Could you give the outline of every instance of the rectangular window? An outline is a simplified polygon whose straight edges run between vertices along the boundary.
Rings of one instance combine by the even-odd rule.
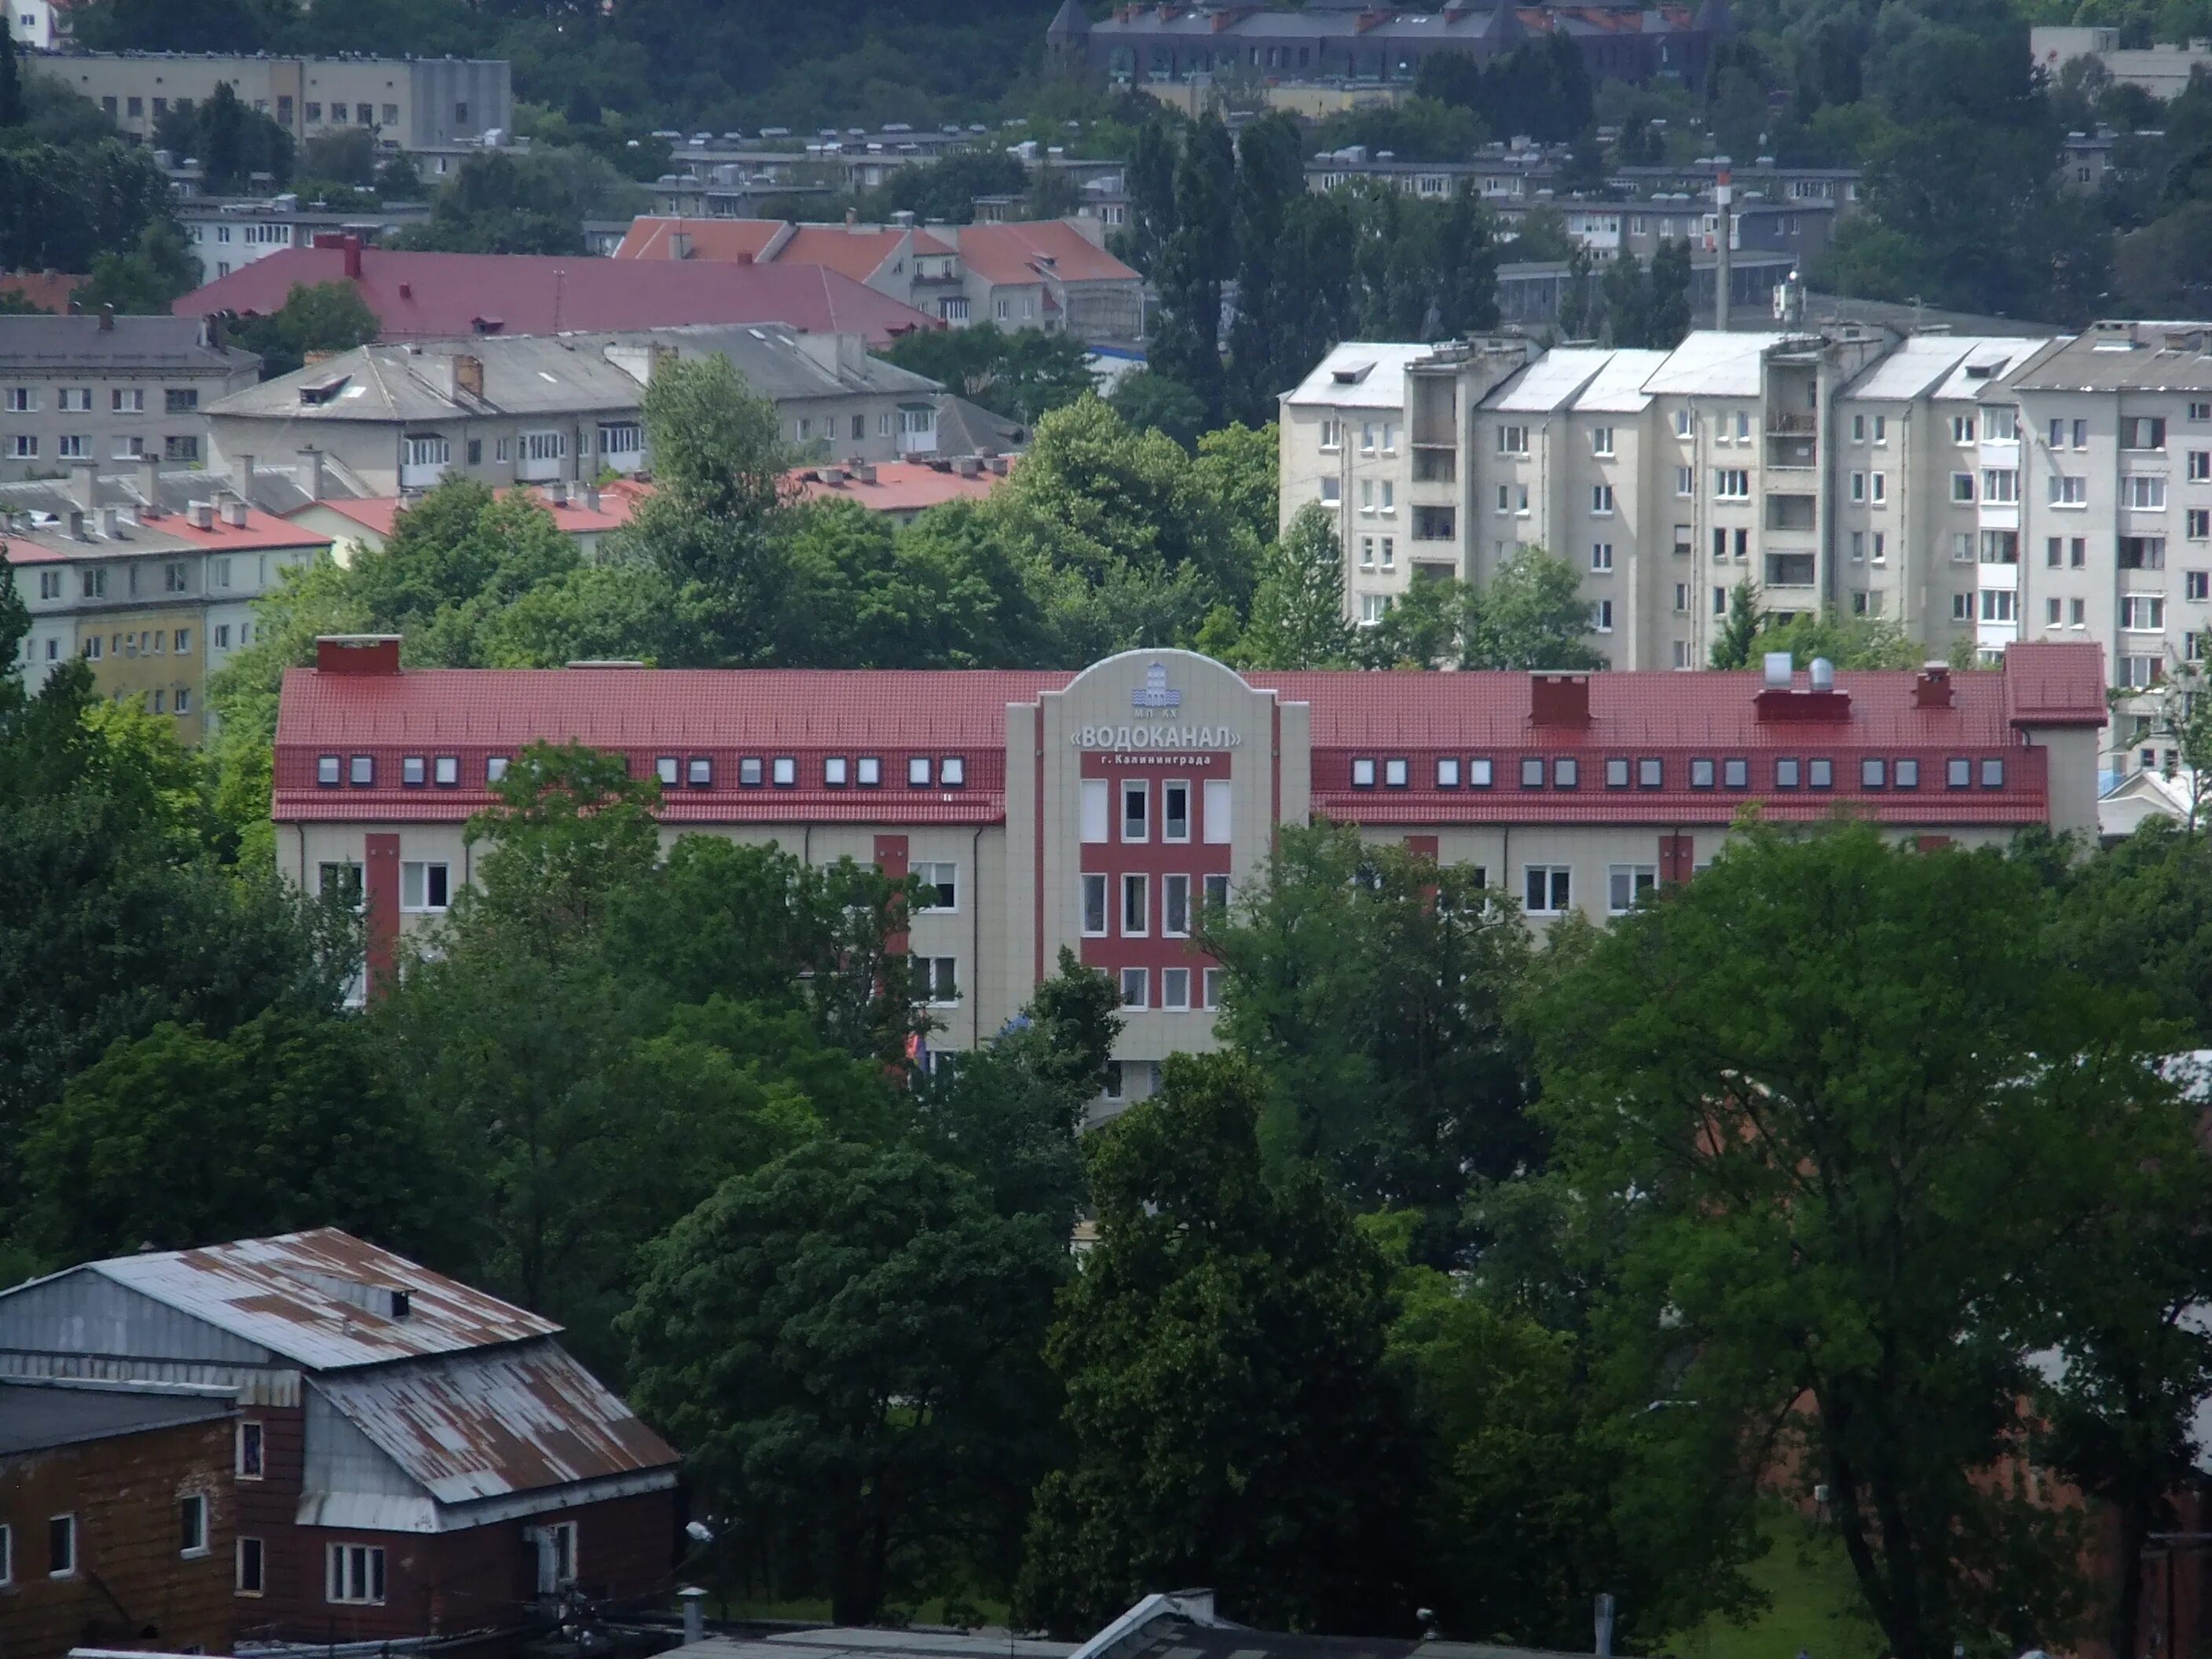
[[[1609,573],[1614,568],[1613,544],[1606,541],[1591,544],[1590,568],[1593,573]]]
[[[1886,489],[1887,474],[1877,471],[1870,475],[1871,500],[1874,504],[1882,504],[1886,502]]]
[[[1898,759],[1893,765],[1893,781],[1895,787],[1901,789],[1917,788],[1918,783],[1919,764],[1917,759]]]
[[[1614,513],[1614,495],[1613,486],[1607,483],[1593,485],[1591,491],[1591,511],[1595,515],[1609,516]]]
[[[1202,1000],[1200,1006],[1204,1010],[1212,1011],[1219,1008],[1223,969],[1217,967],[1209,967],[1202,970],[1200,981]]]
[[[938,911],[957,911],[958,888],[957,864],[942,861],[917,863],[911,866],[909,873],[920,884],[915,904],[918,909]]]
[[[380,1547],[333,1543],[327,1547],[326,1600],[332,1603],[381,1605],[386,1598],[386,1551]]]
[[[1142,781],[1125,781],[1121,785],[1121,840],[1125,842],[1142,842],[1149,840],[1149,784]]]
[[[246,1420],[239,1423],[236,1443],[236,1476],[241,1480],[258,1480],[264,1477],[264,1426],[259,1421]]]
[[[1161,984],[1161,1006],[1164,1010],[1180,1012],[1188,1011],[1190,1006],[1190,970],[1186,968],[1163,969]]]
[[[2164,629],[2163,597],[2154,595],[2123,595],[2120,600],[2120,627],[2126,631],[2160,632]]]
[[[1613,632],[1613,602],[1610,599],[1601,599],[1593,605],[1591,613],[1591,627],[1594,631],[1601,633]]]
[[[1528,428],[1522,425],[1502,425],[1498,430],[1498,453],[1502,455],[1525,456],[1528,453]]]
[[[1972,504],[1975,500],[1975,477],[1972,472],[1954,472],[1950,475],[1952,502],[1961,504]]]
[[[1592,428],[1592,453],[1598,457],[1612,457],[1615,453],[1614,428],[1609,425]]]
[[[1545,766],[1541,757],[1523,757],[1521,765],[1520,786],[1525,789],[1541,789],[1545,785]]]
[[[2122,418],[2119,424],[2119,446],[2124,451],[2162,451],[2166,446],[2166,420],[2162,417],[2130,416]]]
[[[910,757],[908,763],[908,787],[926,788],[931,786],[933,763],[929,757]]]
[[[2199,540],[2212,538],[2212,509],[2200,508],[2190,508],[2185,511],[2185,533],[2187,538]]]
[[[72,1576],[76,1570],[76,1523],[75,1515],[51,1516],[48,1524],[48,1575],[53,1578]]]
[[[1777,788],[1796,788],[1801,784],[1801,762],[1795,757],[1782,757],[1776,760],[1774,769],[1774,782]]]
[[[1469,787],[1489,788],[1493,782],[1493,763],[1489,757],[1473,757],[1468,762],[1468,778]]]
[[[1826,789],[1833,787],[1833,764],[1832,760],[1826,758],[1814,758],[1808,762],[1808,787],[1817,789]]]
[[[1951,419],[1952,439],[1954,444],[1963,446],[1973,444],[1975,441],[1975,421],[1971,416],[1953,416]]]
[[[1571,901],[1571,867],[1531,865],[1524,869],[1524,910],[1532,915],[1558,915],[1570,908]]]
[[[408,787],[421,787],[427,781],[427,758],[420,756],[408,756],[402,758],[402,784]]]
[[[1124,937],[1145,937],[1150,933],[1149,894],[1149,877],[1140,873],[1123,874],[1121,881],[1121,934]]]
[[[2166,479],[2162,475],[2124,475],[2122,479],[2121,503],[2124,508],[2131,511],[2162,511],[2166,504]]]
[[[1231,842],[1232,830],[1231,783],[1227,779],[1206,781],[1202,798],[1203,817],[1202,839],[1207,844],[1226,844]]]
[[[1688,466],[1678,466],[1675,470],[1675,494],[1678,498],[1689,498],[1694,495],[1694,469]]]
[[[1984,503],[1994,505],[2017,505],[2019,499],[2019,473],[2017,469],[2005,468],[1984,469],[1982,475],[1982,494]],[[1876,499],[1881,498],[1877,489]]]
[[[1714,475],[1714,495],[1717,500],[1748,500],[1750,495],[1747,469],[1717,469]]]
[[[412,912],[442,912],[449,908],[449,866],[443,862],[404,861],[401,865],[401,909]]]
[[[2087,479],[2085,476],[2071,476],[2054,473],[2046,478],[2047,504],[2056,507],[2084,507],[2087,501]]]
[[[1190,786],[1187,781],[1171,781],[1162,784],[1162,839],[1171,843],[1190,841]]]
[[[957,958],[951,957],[911,957],[915,994],[919,1001],[940,1006],[957,1004],[960,999],[957,983]]]
[[[1082,932],[1087,937],[1102,937],[1107,934],[1107,876],[1098,872],[1085,872],[1081,875]]]
[[[1110,784],[1104,779],[1085,779],[1080,781],[1079,803],[1079,839],[1085,843],[1104,843],[1109,840],[1109,828]]]
[[[1163,876],[1162,933],[1169,937],[1188,937],[1191,930],[1189,909],[1190,878],[1188,874],[1172,873]]]
[[[185,1558],[197,1558],[209,1553],[207,1498],[203,1494],[191,1494],[182,1498],[179,1504],[179,1554]]]
[[[1217,913],[1225,910],[1230,897],[1230,878],[1225,873],[1205,875],[1201,877],[1201,902],[1208,912]]]
[[[1124,968],[1121,974],[1121,1006],[1141,1010],[1148,1006],[1148,975],[1146,969],[1140,968]]]
[[[1626,914],[1657,887],[1656,866],[1613,865],[1608,870],[1608,908],[1611,915]]]

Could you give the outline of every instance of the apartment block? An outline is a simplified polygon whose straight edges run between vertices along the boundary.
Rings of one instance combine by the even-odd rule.
[[[124,52],[54,54],[34,60],[30,70],[54,76],[96,104],[131,143],[151,143],[162,116],[204,102],[226,83],[241,102],[276,121],[298,142],[355,128],[368,130],[383,147],[402,151],[469,143],[514,127],[511,66],[501,61],[434,58],[315,58]]]
[[[2021,641],[2092,639],[2106,648],[2116,690],[2148,690],[2175,662],[2203,663],[2212,635],[2212,323],[2103,321],[2069,340],[2055,342],[1982,394],[1984,466],[2003,481],[2003,495],[1983,501],[1978,642],[1990,658]],[[2113,732],[2122,769],[2165,764],[2168,757],[2148,738],[2148,702],[2123,700]]]
[[[98,315],[0,315],[0,482],[63,476],[83,463],[134,465],[143,458],[182,466],[204,460],[207,445],[206,407],[224,395],[257,382],[260,358],[222,344],[219,334],[203,318],[182,316],[118,316],[105,311]]]
[[[1283,521],[1314,500],[1334,510],[1345,546],[1347,608],[1354,621],[1374,623],[1416,575],[1450,574],[1480,585],[1520,546],[1543,546],[1583,571],[1594,645],[1615,668],[1699,667],[1735,586],[1748,581],[1765,608],[1784,614],[1820,610],[1837,591],[1827,529],[1833,502],[1827,466],[1838,391],[1888,347],[1881,331],[1847,325],[1833,333],[1697,333],[1672,352],[1564,348],[1540,355],[1526,340],[1486,340],[1445,349],[1361,343],[1340,345],[1283,404],[1279,428]],[[1432,382],[1453,386],[1419,404],[1415,389]],[[1409,407],[1420,411],[1402,453]]]
[[[208,729],[204,689],[209,677],[253,639],[255,600],[275,586],[285,568],[329,554],[331,536],[275,516],[208,472],[159,473],[150,462],[129,476],[100,477],[87,462],[64,481],[0,486],[0,548],[32,618],[19,660],[27,685],[34,691],[61,663],[81,657],[91,666],[97,691],[116,700],[138,696],[150,711],[173,719],[180,740],[196,743]],[[258,474],[254,495],[307,496],[291,480]]]
[[[226,467],[253,456],[289,453],[310,441],[367,495],[389,495],[431,488],[450,473],[501,485],[590,481],[605,471],[635,475],[648,465],[642,409],[646,391],[659,364],[678,358],[722,356],[756,392],[775,402],[785,439],[801,454],[886,460],[935,452],[939,384],[870,356],[857,334],[805,334],[778,326],[704,326],[620,333],[501,337],[361,347],[230,396],[209,410],[216,459]]]

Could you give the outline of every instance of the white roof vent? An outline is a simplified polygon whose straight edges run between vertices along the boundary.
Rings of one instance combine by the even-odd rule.
[[[1816,657],[1810,665],[1810,682],[1812,689],[1816,691],[1828,691],[1833,690],[1835,672],[1833,663],[1827,659]]]
[[[1764,654],[1764,683],[1768,688],[1786,690],[1791,685],[1794,671],[1794,661],[1791,653],[1785,651],[1770,651]]]

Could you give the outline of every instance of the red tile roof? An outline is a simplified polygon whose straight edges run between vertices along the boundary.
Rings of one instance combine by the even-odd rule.
[[[895,228],[800,224],[775,255],[774,263],[811,262],[841,272],[856,281],[865,282],[896,253],[907,232]]]
[[[0,273],[0,295],[16,294],[39,309],[58,315],[68,314],[70,301],[75,291],[88,281],[88,276],[46,272]]]
[[[878,345],[914,329],[941,327],[942,323],[842,275],[812,265],[783,263],[754,266],[710,260],[666,261],[416,252],[361,249],[356,289],[380,320],[383,341],[465,337],[482,332],[526,335],[703,324],[783,323],[805,332],[857,332]],[[266,315],[282,307],[292,287],[347,280],[348,251],[337,246],[291,248],[255,261],[179,299],[172,309],[180,316],[226,311]]]
[[[1347,821],[1381,823],[1521,822],[1724,824],[1752,800],[1781,820],[1819,818],[1845,806],[1882,822],[1923,825],[2037,823],[2048,817],[2046,751],[2021,745],[2006,673],[1954,674],[1950,707],[1917,707],[1909,672],[1838,675],[1846,709],[1841,720],[1760,720],[1758,675],[1620,673],[1589,676],[1587,726],[1534,726],[1530,677],[1509,673],[1254,673],[1249,683],[1312,707],[1314,810]],[[459,820],[486,803],[483,762],[538,738],[623,750],[642,777],[662,753],[714,758],[714,787],[672,791],[663,814],[672,822],[997,822],[1004,817],[1005,708],[1068,684],[1069,672],[592,670],[416,671],[397,675],[328,674],[297,668],[286,675],[276,738],[275,811],[279,820]],[[2094,646],[2022,647],[2036,686],[2056,688],[2033,714],[2039,724],[2102,720],[2101,656]],[[458,755],[463,786],[449,790],[395,787],[402,753]],[[318,755],[373,753],[382,784],[369,792],[316,786]],[[907,755],[964,755],[969,783],[960,791],[905,789]],[[866,791],[823,787],[823,757],[881,755],[886,785]],[[1778,755],[1832,760],[1833,788],[1777,791],[1771,763]],[[1490,789],[1435,787],[1435,757],[1491,757],[1495,780]],[[800,787],[739,787],[738,757],[793,756]],[[1664,788],[1607,788],[1604,761],[1618,757],[1662,759]],[[1577,787],[1520,788],[1522,757],[1578,760]],[[1691,787],[1690,759],[1750,759],[1746,787]],[[1407,759],[1409,787],[1352,788],[1354,757]],[[1918,760],[1917,788],[1863,788],[1861,760]],[[1975,762],[1969,787],[1948,787],[1946,762]],[[2002,761],[2002,784],[1985,787],[1979,762]]]
[[[968,267],[993,284],[1017,284],[1042,281],[1039,263],[1049,258],[1051,276],[1062,282],[1140,281],[1138,272],[1092,243],[1065,220],[966,226],[958,232],[958,252]]]
[[[873,464],[873,482],[865,482],[848,471],[842,481],[831,482],[824,475],[832,469],[820,466],[793,470],[788,476],[803,498],[811,501],[852,500],[873,511],[908,514],[956,500],[981,500],[1006,478],[987,468],[976,476],[963,476],[956,471],[941,471],[925,463],[893,462]]]
[[[620,259],[672,259],[678,257],[673,237],[680,233],[691,238],[690,258],[711,261],[748,261],[760,258],[770,242],[786,228],[786,221],[769,219],[727,220],[641,216],[635,218],[612,257]]]
[[[601,507],[595,512],[580,500],[556,503],[540,491],[532,491],[541,506],[552,515],[557,527],[568,534],[612,531],[627,525],[638,503],[653,492],[653,485],[630,480],[619,480],[600,486]],[[398,514],[412,504],[408,497],[331,498],[310,503],[348,519],[384,538],[391,537]],[[498,496],[511,493],[504,489],[495,491]]]
[[[248,507],[245,526],[234,526],[218,511],[211,528],[203,530],[194,526],[187,514],[166,514],[148,526],[210,551],[259,550],[312,547],[327,549],[331,545],[331,538],[309,530],[256,507]]]

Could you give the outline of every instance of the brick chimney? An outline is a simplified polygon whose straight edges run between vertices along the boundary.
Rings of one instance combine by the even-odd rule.
[[[319,672],[349,676],[392,676],[400,673],[399,654],[401,643],[400,635],[351,635],[318,636],[316,667]]]
[[[1917,708],[1947,708],[1953,706],[1954,693],[1949,668],[1947,663],[1931,662],[1925,665],[1917,678],[1913,689],[1913,706]]]
[[[1589,722],[1589,680],[1587,673],[1550,673],[1539,672],[1531,675],[1531,723],[1540,726],[1585,727]]]
[[[456,390],[481,401],[484,397],[484,366],[482,358],[471,354],[458,354],[452,359],[453,380]]]

